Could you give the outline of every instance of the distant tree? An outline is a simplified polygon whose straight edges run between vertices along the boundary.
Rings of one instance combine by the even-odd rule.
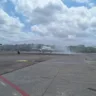
[[[43,45],[44,44],[37,44],[37,49],[41,49]]]
[[[96,48],[92,47],[85,47],[84,45],[80,45],[78,46],[69,46],[70,51],[75,52],[90,53],[96,53]]]

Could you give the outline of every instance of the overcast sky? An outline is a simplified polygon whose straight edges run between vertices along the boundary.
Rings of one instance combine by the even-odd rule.
[[[4,44],[8,44],[10,43],[14,44],[19,43],[32,43],[36,42],[39,43],[58,44],[72,45],[73,44],[87,44],[96,45],[96,0],[0,0],[0,43]]]

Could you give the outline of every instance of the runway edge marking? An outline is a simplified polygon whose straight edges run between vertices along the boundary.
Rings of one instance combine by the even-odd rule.
[[[4,82],[8,84],[17,91],[23,96],[29,96],[26,92],[22,90],[16,85],[12,83],[8,80],[2,76],[0,76],[0,79],[4,81]]]

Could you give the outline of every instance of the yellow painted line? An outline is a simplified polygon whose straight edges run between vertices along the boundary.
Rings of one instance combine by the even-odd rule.
[[[28,60],[16,60],[16,62],[28,62]]]

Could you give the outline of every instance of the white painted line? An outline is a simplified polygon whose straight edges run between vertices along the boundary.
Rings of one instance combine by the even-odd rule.
[[[21,95],[14,92],[13,91],[12,95],[17,96],[21,96]]]
[[[6,87],[7,86],[4,82],[0,81],[1,84]]]
[[[15,93],[15,92],[13,93],[12,94],[12,95],[17,96],[19,95]]]

